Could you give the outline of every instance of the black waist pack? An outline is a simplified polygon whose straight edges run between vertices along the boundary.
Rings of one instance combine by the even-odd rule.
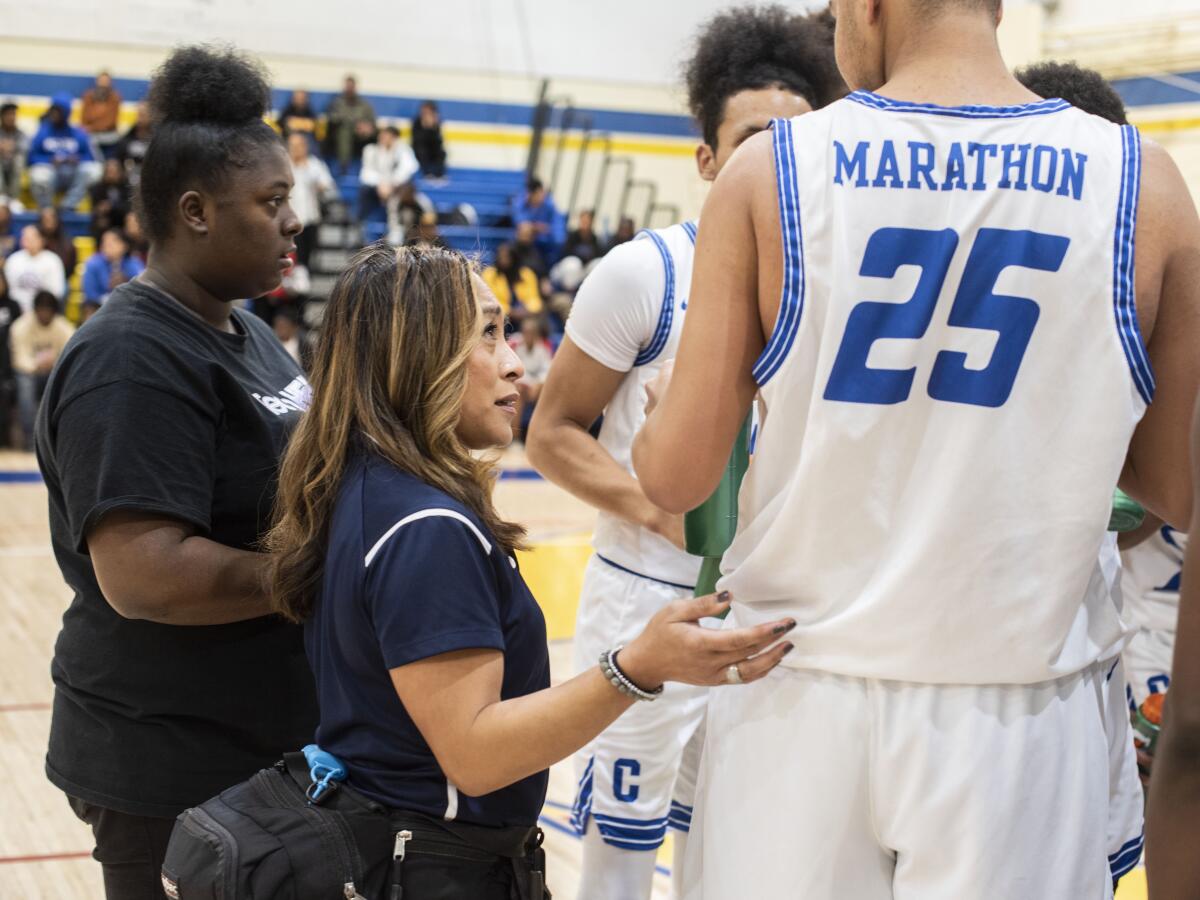
[[[540,828],[492,828],[434,820],[416,813],[389,810],[335,779],[313,780],[309,763],[301,752],[292,755],[178,817],[169,842],[162,870],[163,890],[171,900],[474,900],[500,895],[506,900],[551,900],[545,885],[545,859]],[[488,874],[501,873],[499,882],[480,877],[481,864]],[[345,769],[335,760],[343,778]]]
[[[343,784],[323,792],[316,803],[309,801],[312,783],[303,754],[286,754],[282,761],[179,816],[169,842],[162,870],[163,889],[170,900],[386,900],[394,845],[388,810]]]

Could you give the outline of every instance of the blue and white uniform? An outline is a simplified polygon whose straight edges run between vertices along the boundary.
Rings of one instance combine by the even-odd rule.
[[[1118,654],[1128,636],[1099,561],[1112,499],[1131,435],[1153,395],[1154,381],[1134,310],[1134,242],[1140,171],[1139,135],[1053,100],[1012,107],[945,107],[900,102],[858,91],[837,104],[774,127],[775,169],[784,246],[784,285],[778,320],[754,369],[762,416],[754,459],[740,493],[738,533],[722,564],[737,626],[794,616],[794,651],[770,677],[736,692],[713,692],[689,872],[704,870],[689,897],[782,896],[802,883],[809,898],[918,896],[925,900],[979,896],[1102,897],[1112,895],[1107,829],[1110,774],[1103,663]],[[780,818],[741,840],[735,824],[761,821],[762,803],[780,809]]]
[[[1165,692],[1169,685],[1179,607],[1181,574],[1188,535],[1164,526],[1143,542],[1122,553],[1123,566],[1122,585],[1126,617],[1135,631],[1123,656],[1132,705],[1139,706],[1152,693]]]
[[[590,357],[610,370],[627,373],[605,410],[599,442],[620,466],[632,474],[632,442],[645,417],[646,385],[675,354],[687,305],[696,229],[691,222],[647,232],[609,252],[581,286],[566,327],[568,338]],[[695,769],[680,769],[685,750],[702,721],[706,689],[671,683],[654,703],[636,704],[577,755],[579,784],[571,821],[582,835],[594,827],[606,844],[626,850],[650,852],[646,858],[626,861],[652,875],[653,853],[662,842],[669,826],[687,832],[691,819]],[[665,604],[693,593],[700,561],[644,528],[602,511],[598,514],[593,543],[595,554],[587,565],[579,605],[574,646],[577,671],[594,668],[603,649],[630,642]],[[586,872],[581,897],[605,897],[631,882],[609,882]]]

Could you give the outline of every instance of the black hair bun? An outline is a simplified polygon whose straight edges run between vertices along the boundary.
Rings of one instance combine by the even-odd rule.
[[[231,47],[196,45],[176,48],[153,75],[148,98],[154,120],[160,123],[203,123],[242,126],[263,118],[270,105],[269,76],[264,66],[256,59]]]

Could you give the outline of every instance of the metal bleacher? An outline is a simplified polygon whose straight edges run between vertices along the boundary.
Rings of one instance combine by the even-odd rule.
[[[465,219],[473,224],[439,224],[439,233],[448,246],[478,258],[485,264],[490,262],[498,245],[512,238],[512,200],[524,189],[525,173],[519,170],[449,167],[443,179],[417,178],[416,189],[431,200],[441,221]],[[381,208],[361,223],[356,220],[360,185],[357,167],[336,178],[340,201],[326,210],[326,217],[320,228],[317,246],[311,261],[311,293],[318,303],[311,312],[319,317],[320,300],[327,296],[336,278],[354,252],[365,244],[384,238],[387,232],[386,214]]]

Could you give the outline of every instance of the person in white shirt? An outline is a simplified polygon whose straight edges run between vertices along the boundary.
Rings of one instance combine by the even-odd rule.
[[[687,222],[643,233],[609,251],[580,287],[529,431],[526,450],[531,464],[549,479],[599,510],[593,541],[594,552],[583,577],[575,634],[575,666],[582,672],[604,647],[628,639],[666,604],[694,593],[701,559],[685,553],[683,520],[652,503],[633,474],[631,447],[645,416],[646,386],[675,354],[688,311],[696,224]],[[648,900],[652,892],[657,852],[669,827],[675,831],[672,874],[676,896],[683,896],[682,863],[691,825],[707,690],[671,685],[657,702],[633,711],[600,735],[577,758],[578,785],[571,823],[583,839],[580,900]],[[713,17],[702,29],[687,68],[688,101],[703,138],[695,152],[699,177],[713,182],[741,144],[777,118],[807,114],[841,92],[830,32],[821,21],[793,13],[783,6],[740,7]],[[691,454],[674,455],[672,464],[687,468]],[[590,427],[604,413],[598,439],[591,436]]]
[[[11,255],[4,265],[5,275],[8,282],[10,295],[21,307],[23,314],[32,311],[35,294],[44,289],[60,300],[66,293],[66,276],[61,259],[48,249],[45,238],[36,225],[28,225],[21,232],[20,245],[21,249]]]
[[[552,352],[547,339],[548,335],[544,319],[539,316],[528,316],[522,321],[519,338],[513,343],[513,347],[524,368],[524,375],[515,383],[520,396],[518,415],[522,435],[526,432],[535,406],[539,398],[550,368]]]
[[[12,365],[17,387],[18,411],[26,449],[32,449],[34,428],[37,411],[51,371],[75,329],[59,312],[59,300],[48,291],[38,290],[32,302],[33,315],[21,315],[12,325],[9,336],[12,350]]]
[[[308,141],[303,134],[293,132],[288,139],[288,149],[294,181],[294,187],[290,198],[292,207],[304,227],[304,231],[295,237],[298,264],[308,268],[312,251],[316,245],[317,229],[322,220],[321,201],[336,196],[337,190],[329,169],[323,160],[310,154]]]
[[[400,139],[398,129],[389,125],[379,130],[376,143],[370,144],[364,148],[360,175],[359,220],[364,221],[381,206],[387,209],[389,226],[394,225],[398,189],[411,181],[419,171],[419,164],[411,147]]]

